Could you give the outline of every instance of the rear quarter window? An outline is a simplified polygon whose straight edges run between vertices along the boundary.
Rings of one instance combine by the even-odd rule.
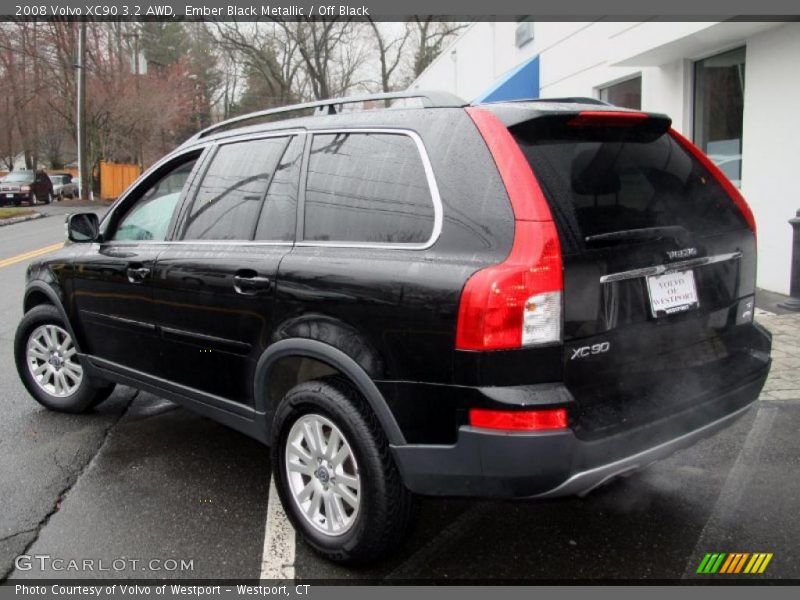
[[[344,133],[314,134],[309,161],[305,202],[304,239],[309,241],[332,242],[391,243],[425,243],[431,238],[434,229],[435,213],[431,190],[417,144],[413,138],[403,133],[344,132]]]

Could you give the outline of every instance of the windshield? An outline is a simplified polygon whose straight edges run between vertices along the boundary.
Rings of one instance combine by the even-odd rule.
[[[4,178],[4,182],[31,182],[35,179],[32,172],[12,172]]]
[[[50,178],[53,184],[55,185],[59,185],[65,183],[65,179],[64,176],[55,175],[51,175]]]

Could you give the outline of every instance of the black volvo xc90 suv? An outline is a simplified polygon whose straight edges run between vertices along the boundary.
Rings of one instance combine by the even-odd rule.
[[[389,551],[408,528],[415,494],[537,499],[582,493],[724,428],[756,400],[770,368],[770,334],[753,321],[756,260],[755,219],[739,192],[697,148],[672,129],[667,116],[624,110],[587,99],[510,102],[472,106],[444,93],[410,93],[369,98],[396,102],[390,110],[340,111],[362,99],[340,99],[247,115],[202,131],[148,170],[99,221],[92,213],[68,217],[68,246],[30,266],[15,355],[20,376],[33,398],[54,411],[83,412],[107,398],[116,383],[156,392],[270,445],[276,489],[293,524],[316,550],[334,560],[354,564],[375,560]]]

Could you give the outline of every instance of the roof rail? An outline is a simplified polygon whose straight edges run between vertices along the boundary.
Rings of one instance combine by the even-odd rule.
[[[411,98],[420,98],[426,108],[461,107],[468,105],[464,100],[448,92],[434,91],[414,91],[395,92],[335,98],[268,109],[242,115],[217,123],[203,130],[191,137],[189,141],[193,141],[207,136],[216,130],[236,124],[268,116],[308,109],[315,109],[315,115],[326,115],[337,114],[337,106],[362,102]]]
[[[563,97],[559,98],[528,98],[508,100],[499,100],[490,103],[503,103],[530,102],[534,103],[538,102],[545,103],[570,103],[587,104],[607,106],[613,106],[609,103],[595,98],[587,97]]]

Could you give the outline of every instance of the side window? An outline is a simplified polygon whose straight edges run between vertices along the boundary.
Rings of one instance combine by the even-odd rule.
[[[296,226],[296,215],[299,179],[303,150],[303,138],[299,136],[294,136],[276,168],[258,220],[255,236],[255,240],[280,241],[290,241],[294,239]]]
[[[251,240],[255,223],[268,186],[280,158],[283,154],[288,142],[287,137],[277,137],[222,145],[216,153],[198,189],[195,199],[185,221],[182,240]]]
[[[314,135],[309,163],[305,207],[304,239],[312,241],[336,241],[378,243],[423,243],[430,239],[434,224],[434,209],[429,185],[419,152],[413,138],[403,134],[381,133],[338,133]]]
[[[147,188],[139,198],[121,218],[111,239],[116,240],[138,240],[163,241],[166,237],[173,214],[197,159],[198,154],[170,170],[157,180],[154,184]]]

